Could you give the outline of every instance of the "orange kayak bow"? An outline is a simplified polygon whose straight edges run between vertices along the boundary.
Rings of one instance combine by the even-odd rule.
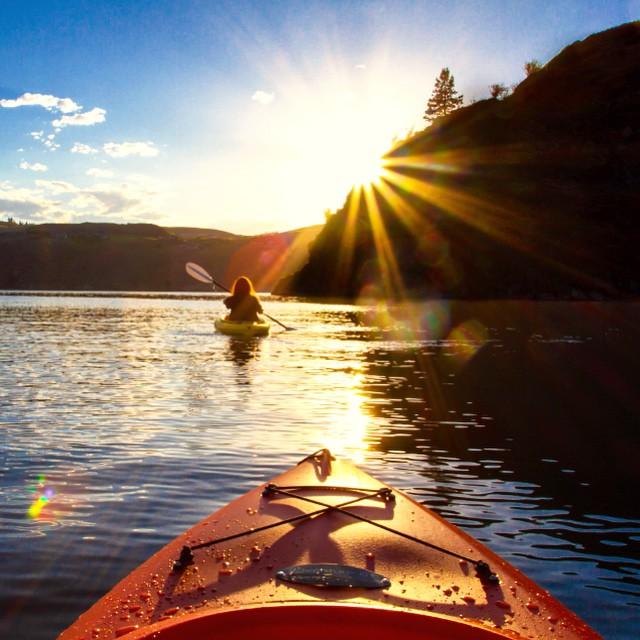
[[[321,450],[276,478],[242,496],[182,534],[132,572],[61,634],[60,640],[109,640],[123,636],[128,640],[199,640],[245,638],[276,639],[298,635],[306,640],[339,637],[377,639],[402,638],[480,640],[519,638],[593,639],[601,637],[538,585],[464,532],[404,494],[380,482],[347,461],[334,459],[328,450]]]

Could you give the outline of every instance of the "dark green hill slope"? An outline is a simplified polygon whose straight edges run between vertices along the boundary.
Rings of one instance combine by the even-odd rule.
[[[311,248],[309,261],[295,276],[278,284],[277,291],[300,295],[356,298],[364,292],[390,297],[402,295],[471,298],[508,297],[584,298],[637,296],[640,292],[639,225],[640,191],[640,22],[623,25],[570,45],[538,72],[525,79],[508,99],[480,101],[436,121],[431,127],[396,146],[388,155],[387,175],[369,194],[353,191],[342,209],[329,220]]]
[[[223,284],[230,286],[234,278],[242,274],[249,275],[260,291],[269,291],[277,280],[296,270],[307,258],[307,247],[320,230],[318,226],[286,232],[250,237],[215,230],[183,228],[171,229],[149,224],[119,224],[100,223],[21,225],[3,223],[0,227],[0,289],[162,291],[203,290],[203,286],[187,276],[184,269],[185,261],[199,262]]]

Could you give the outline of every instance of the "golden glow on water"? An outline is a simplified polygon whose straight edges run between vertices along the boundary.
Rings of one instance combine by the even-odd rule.
[[[296,379],[290,382],[301,394],[290,404],[288,410],[296,415],[295,424],[299,425],[296,430],[296,445],[292,445],[291,436],[283,443],[282,433],[265,431],[261,436],[262,445],[275,449],[289,448],[293,446],[302,451],[323,448],[327,448],[335,455],[349,458],[356,462],[362,462],[369,447],[371,424],[371,417],[366,408],[366,394],[363,388],[363,375],[345,361],[328,359],[318,364],[318,370],[307,369],[304,380]],[[316,418],[309,421],[309,412],[310,402],[316,406]]]
[[[336,405],[339,411],[334,417],[328,430],[318,436],[334,454],[340,456],[346,456],[357,462],[362,462],[367,448],[367,434],[370,420],[363,407],[363,399],[361,386],[361,375],[357,374],[353,378],[352,386],[343,389],[334,397]]]

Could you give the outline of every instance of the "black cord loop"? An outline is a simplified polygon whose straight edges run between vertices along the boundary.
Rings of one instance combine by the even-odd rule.
[[[384,487],[376,489],[329,486],[318,487],[314,485],[280,486],[269,482],[263,489],[262,496],[267,498],[279,495],[304,501],[322,507],[317,510],[263,526],[191,546],[184,546],[178,559],[174,564],[173,571],[179,571],[194,562],[193,551],[228,541],[330,512],[337,512],[379,528],[396,535],[439,552],[472,564],[476,569],[478,577],[482,580],[492,583],[499,583],[499,578],[485,561],[477,560],[390,527],[381,523],[359,515],[344,508],[369,498],[380,498],[387,502],[395,502],[395,497],[391,489]],[[353,492],[365,494],[338,505],[330,505],[306,496],[298,495],[295,491],[307,490],[318,489],[332,491]],[[321,454],[326,456],[329,450],[321,450],[304,459],[315,458]]]

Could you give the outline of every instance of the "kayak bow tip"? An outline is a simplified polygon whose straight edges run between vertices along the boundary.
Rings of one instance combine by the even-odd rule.
[[[191,548],[188,546],[183,546],[179,558],[173,564],[172,570],[175,574],[181,571],[194,563],[194,557]]]

